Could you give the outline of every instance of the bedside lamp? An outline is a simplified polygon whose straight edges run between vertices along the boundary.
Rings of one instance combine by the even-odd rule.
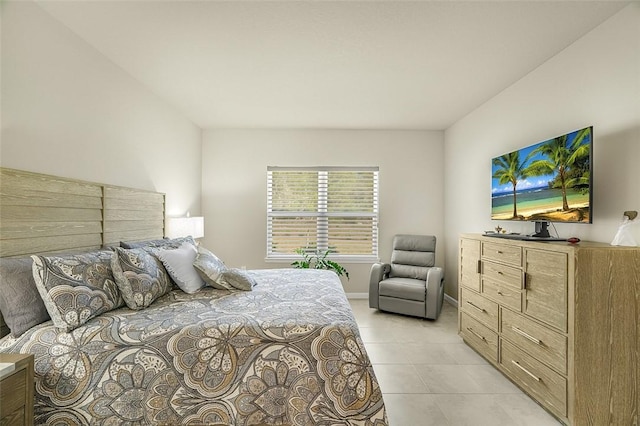
[[[171,218],[167,218],[166,227],[166,236],[169,238],[176,238],[185,237],[190,235],[195,239],[204,237],[204,217],[183,217],[177,218],[173,217]]]

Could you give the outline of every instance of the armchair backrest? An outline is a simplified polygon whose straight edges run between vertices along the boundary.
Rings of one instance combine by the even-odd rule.
[[[396,235],[393,240],[393,248],[391,260],[391,269],[389,275],[391,277],[409,278],[426,280],[428,268],[435,266],[435,257],[436,237],[429,235]]]

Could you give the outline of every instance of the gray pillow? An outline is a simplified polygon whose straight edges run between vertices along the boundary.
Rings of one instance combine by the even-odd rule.
[[[29,257],[23,258],[6,258],[0,259],[0,310],[8,327],[14,337],[18,337],[34,326],[51,319],[38,290],[33,276],[32,267],[33,260]]]
[[[189,237],[184,237],[172,239],[163,239],[143,241],[125,242],[121,241],[120,244],[121,247],[126,249],[141,248],[153,249],[154,248],[165,248],[163,249],[178,248],[184,242],[189,242],[195,246],[195,242],[191,236],[187,236]]]
[[[49,314],[55,326],[68,332],[84,324],[89,320],[101,314],[122,306],[123,302],[115,282],[110,265],[111,251],[99,251],[89,253],[55,256],[32,256],[33,262],[33,275],[36,285]]]
[[[170,291],[172,287],[172,282],[160,260],[142,248],[128,249],[116,248],[111,259],[111,265],[117,285],[127,306],[132,309],[142,309],[147,307],[157,299]]]
[[[210,251],[203,247],[199,246],[197,255],[193,265],[203,280],[210,286],[218,289],[229,290],[234,288],[231,284],[221,281],[220,279],[223,273],[228,270],[228,269],[222,261]]]
[[[229,269],[223,272],[219,280],[219,282],[237,289],[245,291],[249,291],[257,285],[255,279],[246,271],[241,269],[237,269]]]

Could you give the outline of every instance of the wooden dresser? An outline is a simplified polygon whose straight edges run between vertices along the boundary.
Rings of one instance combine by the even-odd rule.
[[[12,426],[27,425],[29,426],[34,424],[34,355],[0,353],[0,364],[13,364],[12,370],[7,373],[0,376],[0,426]]]
[[[487,237],[475,234],[462,234],[459,243],[459,332],[463,340],[562,422],[573,425],[621,425],[640,426],[640,253],[640,248],[614,247],[607,244],[584,242],[574,245],[563,242],[533,242]]]

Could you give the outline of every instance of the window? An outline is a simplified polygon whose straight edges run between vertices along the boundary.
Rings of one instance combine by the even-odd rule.
[[[354,260],[368,260],[377,259],[378,251],[378,167],[267,167],[267,259],[278,259],[294,257],[296,248],[304,248],[310,251],[332,249],[332,257]]]

